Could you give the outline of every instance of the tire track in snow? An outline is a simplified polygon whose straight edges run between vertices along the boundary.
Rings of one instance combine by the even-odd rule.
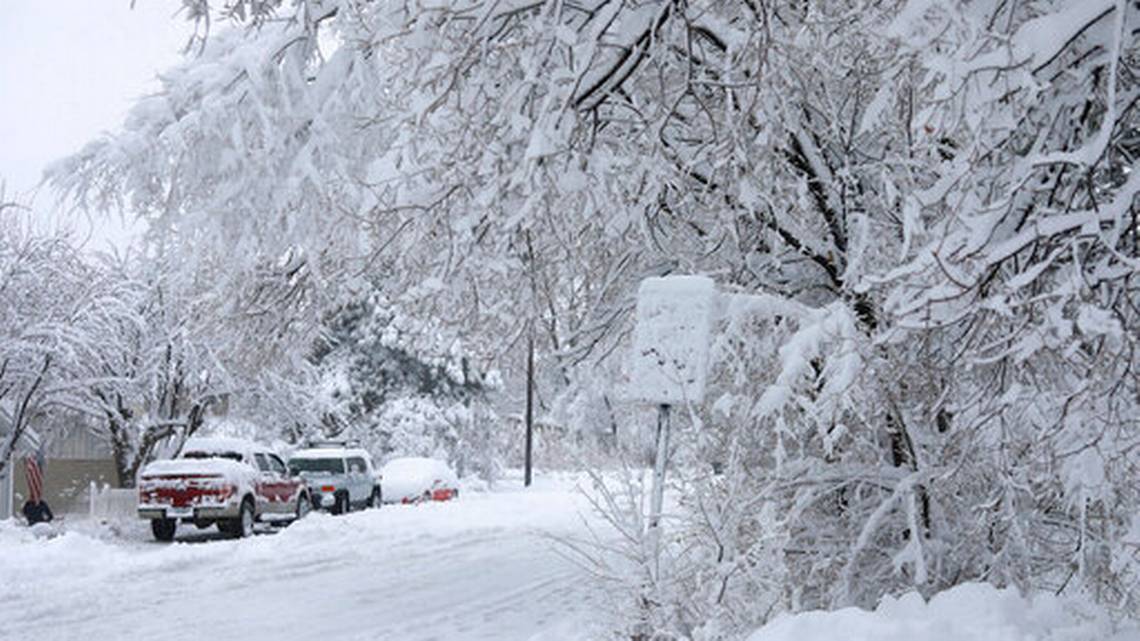
[[[486,600],[470,600],[456,608],[447,609],[441,617],[437,612],[403,613],[404,617],[394,626],[375,636],[366,637],[375,641],[421,638],[416,634],[424,634],[425,638],[438,637],[443,628],[455,634],[450,638],[477,639],[503,639],[499,621],[520,616],[532,619],[519,604],[539,603],[546,607],[552,605],[552,597],[573,589],[574,571],[565,571],[519,587],[514,590]],[[533,621],[539,628],[547,622],[541,617]]]
[[[450,633],[442,638],[469,639],[505,639],[504,628],[519,628],[519,619],[532,620],[541,627],[546,620],[566,613],[572,606],[584,604],[583,574],[580,569],[545,547],[537,537],[527,536],[525,557],[508,559],[488,557],[498,571],[490,582],[484,574],[463,598],[453,603],[414,603],[401,611],[398,620],[382,627],[373,634],[363,634],[355,638],[379,641],[439,638],[439,633],[445,630]],[[501,548],[505,541],[489,541],[494,548]],[[536,631],[527,629],[520,638],[528,638]],[[429,583],[438,577],[430,577],[423,583]]]

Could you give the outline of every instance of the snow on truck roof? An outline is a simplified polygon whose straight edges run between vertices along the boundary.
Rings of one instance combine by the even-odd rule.
[[[194,460],[180,459],[155,461],[147,465],[142,472],[142,476],[152,475],[210,473],[229,478],[242,473],[248,472],[248,465],[231,460],[215,458]]]

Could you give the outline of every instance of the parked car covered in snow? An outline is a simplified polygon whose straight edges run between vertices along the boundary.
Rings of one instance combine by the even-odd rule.
[[[310,511],[311,501],[309,491],[303,479],[290,476],[282,459],[269,448],[249,441],[225,438],[192,438],[186,442],[178,459],[154,461],[142,470],[138,484],[138,513],[141,518],[150,519],[153,536],[160,541],[173,540],[178,522],[191,523],[202,529],[216,524],[223,533],[241,537],[251,536],[255,521],[289,522],[302,517]]]
[[[392,459],[380,469],[384,488],[384,501],[391,503],[413,503],[432,500],[444,501],[459,497],[459,490],[457,476],[445,462],[430,458],[412,457]]]
[[[288,466],[290,475],[305,479],[309,486],[314,508],[330,510],[334,514],[343,514],[355,509],[380,506],[382,502],[382,491],[380,481],[376,476],[370,454],[363,449],[348,447],[344,444],[327,443],[320,446],[297,451],[289,457]]]

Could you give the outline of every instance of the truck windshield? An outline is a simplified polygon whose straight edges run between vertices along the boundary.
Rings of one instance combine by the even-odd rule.
[[[344,466],[343,459],[337,458],[295,458],[290,460],[288,466],[291,475],[296,475],[302,472],[310,473],[339,474],[344,474]]]

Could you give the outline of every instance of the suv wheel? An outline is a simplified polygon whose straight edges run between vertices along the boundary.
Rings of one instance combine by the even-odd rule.
[[[380,487],[374,487],[367,503],[367,507],[372,508],[380,508],[382,505],[382,495]]]
[[[337,515],[341,515],[349,513],[351,510],[351,505],[348,493],[345,491],[336,495],[336,501],[333,508],[333,513]]]

